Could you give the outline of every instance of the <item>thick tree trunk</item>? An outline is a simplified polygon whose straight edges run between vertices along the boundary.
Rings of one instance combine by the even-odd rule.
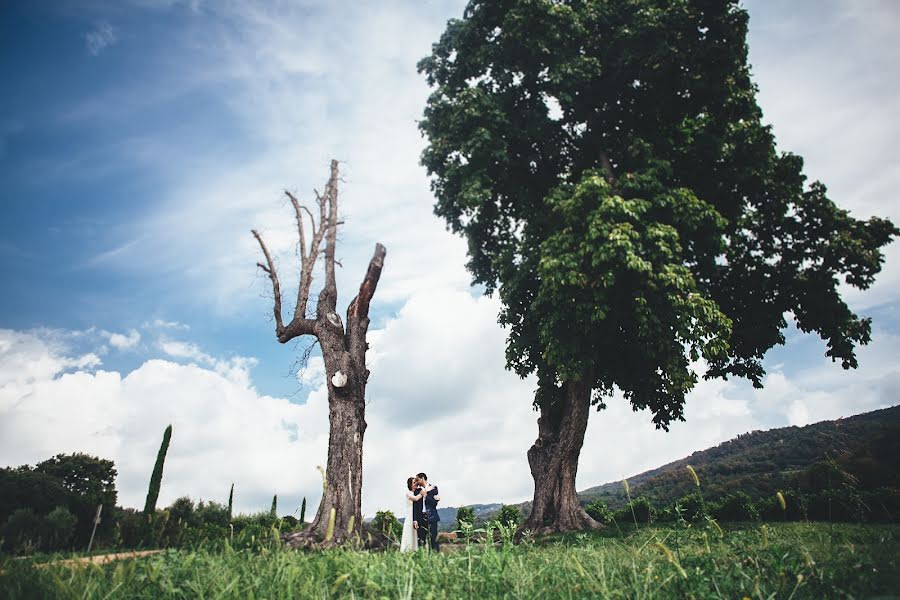
[[[563,384],[564,391],[561,401],[555,405],[541,409],[541,415],[538,420],[539,436],[527,454],[531,471],[535,484],[535,490],[531,513],[519,530],[520,535],[527,531],[536,534],[545,534],[586,529],[597,529],[602,526],[595,521],[581,508],[576,494],[575,483],[579,457],[583,442],[589,415],[591,390],[589,384],[579,381],[568,381]]]
[[[272,256],[258,231],[252,230],[266,260],[257,264],[271,280],[274,297],[273,311],[276,336],[281,344],[300,336],[311,335],[318,339],[325,365],[329,407],[329,446],[323,485],[323,497],[311,526],[303,531],[284,535],[283,539],[288,546],[299,547],[323,543],[327,545],[338,544],[359,534],[361,530],[362,454],[365,429],[365,391],[369,373],[365,366],[369,307],[380,277],[386,253],[384,246],[377,244],[358,293],[347,309],[346,328],[336,311],[337,293],[335,274],[335,254],[338,219],[338,162],[331,161],[331,173],[323,195],[316,193],[319,210],[318,228],[314,216],[290,192],[285,192],[293,204],[300,243],[301,276],[293,319],[286,326],[283,321],[281,287]],[[319,246],[325,240],[324,262],[325,280],[318,299],[315,320],[305,316],[314,267],[320,254]],[[312,237],[307,250],[303,213],[309,216]]]

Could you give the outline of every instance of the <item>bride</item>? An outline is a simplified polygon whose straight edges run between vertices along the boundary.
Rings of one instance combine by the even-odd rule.
[[[400,552],[411,552],[417,550],[418,544],[418,539],[413,524],[413,503],[420,500],[425,492],[415,493],[415,477],[410,477],[407,481],[408,490],[406,494],[406,509],[402,532],[400,547]]]

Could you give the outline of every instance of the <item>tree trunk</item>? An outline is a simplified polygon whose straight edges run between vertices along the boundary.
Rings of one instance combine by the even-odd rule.
[[[575,489],[575,481],[580,453],[583,443],[589,415],[591,390],[588,384],[581,381],[568,381],[563,384],[563,398],[555,405],[541,408],[541,415],[538,420],[539,436],[527,454],[531,471],[535,484],[535,490],[531,513],[519,529],[519,536],[528,530],[535,535],[587,529],[597,529],[603,527],[591,518],[580,506]]]
[[[286,326],[283,321],[281,288],[273,259],[259,232],[252,230],[266,260],[257,264],[270,277],[274,296],[273,312],[277,339],[281,344],[303,335],[314,336],[320,345],[325,366],[329,408],[329,442],[322,497],[316,516],[308,529],[282,536],[287,546],[298,547],[319,544],[334,545],[356,536],[361,530],[362,454],[365,429],[365,391],[369,373],[366,367],[368,311],[382,271],[386,249],[378,243],[358,293],[348,307],[345,325],[336,311],[337,293],[335,274],[335,254],[338,220],[338,162],[331,161],[331,173],[323,195],[316,192],[319,211],[318,228],[314,216],[290,192],[285,192],[294,207],[300,245],[301,273],[294,316]],[[318,299],[315,320],[305,315],[314,268],[320,253],[319,246],[325,240],[324,262],[325,280]],[[312,236],[307,250],[303,213],[309,216]]]

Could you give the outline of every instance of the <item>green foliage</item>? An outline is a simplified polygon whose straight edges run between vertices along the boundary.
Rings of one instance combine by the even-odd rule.
[[[521,512],[518,506],[510,505],[501,505],[496,517],[497,522],[504,527],[513,528],[519,525],[522,520]]]
[[[806,183],[800,156],[778,153],[771,129],[763,123],[747,59],[747,13],[736,1],[712,3],[696,0],[662,3],[639,0],[565,3],[542,1],[504,3],[470,0],[462,20],[453,20],[419,67],[434,88],[419,126],[429,142],[422,155],[436,199],[435,212],[468,241],[472,280],[501,295],[501,322],[508,327],[507,366],[521,375],[538,373],[537,405],[555,403],[564,380],[588,379],[598,407],[618,387],[636,409],[649,408],[657,428],[682,418],[685,396],[698,380],[692,363],[705,357],[708,377],[744,376],[760,388],[765,374],[761,361],[769,348],[784,342],[785,314],[793,314],[801,331],[818,333],[827,344],[826,354],[846,368],[857,367],[856,347],[870,341],[871,322],[854,314],[840,296],[840,281],[862,289],[871,285],[883,262],[882,248],[900,231],[887,219],[857,220],[835,205],[820,182]]]
[[[867,598],[888,596],[896,591],[900,534],[897,526],[820,526],[771,524],[765,531],[756,526],[725,530],[723,538],[693,527],[685,532],[678,553],[666,552],[672,530],[650,526],[627,536],[581,534],[529,544],[502,546],[470,544],[453,552],[408,554],[396,552],[360,552],[348,548],[314,552],[282,551],[266,538],[226,545],[223,541],[190,550],[170,551],[97,569],[55,564],[36,569],[29,561],[11,560],[0,563],[0,597],[16,600],[36,598],[141,599],[189,597],[241,598],[408,597],[411,589],[424,598],[726,598]]]
[[[399,540],[402,535],[402,525],[396,517],[393,512],[389,510],[377,511],[371,523],[372,528],[383,533],[393,540]]]
[[[67,548],[71,539],[73,538],[78,520],[76,516],[71,513],[68,508],[60,506],[54,509],[44,517],[45,536],[46,549],[51,550],[57,550]]]
[[[66,507],[61,506],[54,509],[45,515],[40,515],[30,508],[23,508],[15,510],[7,519],[0,530],[0,539],[3,549],[22,554],[29,554],[37,550],[48,552],[67,548],[75,532],[77,519]]]
[[[270,510],[270,515],[273,517],[277,517],[277,494],[273,496],[272,502]],[[229,513],[230,515],[230,510]]]
[[[5,522],[17,509],[30,508],[36,513],[45,514],[57,506],[67,506],[71,500],[71,494],[57,477],[36,471],[27,465],[17,468],[0,468],[0,523]]]
[[[724,497],[712,505],[710,511],[713,517],[719,521],[724,522],[751,521],[757,520],[759,516],[757,509],[752,500],[745,492],[737,491]]]
[[[98,505],[102,505],[104,514],[109,516],[114,509],[117,496],[115,481],[117,473],[113,462],[81,453],[68,455],[60,454],[31,467],[26,465],[15,468],[0,469],[0,523],[4,523],[17,509],[30,508],[39,521],[60,506],[77,519],[73,535],[55,536],[52,542],[54,548],[61,549],[60,539],[65,538],[67,543],[78,545],[87,544],[93,525],[93,520]],[[98,530],[98,539],[111,536],[114,527],[113,520],[105,517]],[[46,540],[48,535],[44,532],[36,536]],[[39,548],[41,544],[34,544],[35,549]]]
[[[227,508],[221,504],[213,501],[206,502],[200,501],[197,506],[196,511],[199,518],[203,523],[210,524],[227,529],[230,519],[228,515]],[[236,523],[239,518],[236,517],[234,519]],[[262,513],[264,514],[268,516],[268,513]]]
[[[232,482],[229,494],[227,512],[230,519],[233,512],[233,503],[234,485]]]
[[[155,512],[156,504],[159,494],[162,479],[164,463],[172,433],[172,426],[170,425],[165,429],[162,442],[157,457],[151,477],[144,509],[144,515],[151,515]]]
[[[604,501],[600,499],[596,499],[591,502],[585,507],[585,511],[597,522],[603,524],[610,523],[613,519],[613,514]]]
[[[474,508],[462,506],[457,509],[456,519],[457,523],[457,529],[462,530],[474,527],[476,517]]]
[[[676,518],[680,517],[686,521],[698,521],[707,517],[707,509],[703,498],[700,493],[695,492],[681,497],[675,501],[676,513]]]
[[[832,490],[849,493],[850,487],[862,493],[891,498],[889,490],[900,490],[900,462],[891,458],[900,454],[900,406],[833,421],[826,421],[802,427],[788,427],[742,434],[717,446],[691,455],[690,462],[702,474],[703,493],[706,500],[714,503],[734,491],[743,491],[753,498],[773,498],[777,490],[789,490],[808,495],[828,489],[830,473]],[[697,490],[695,484],[685,473],[685,461],[676,461],[670,465],[629,478],[633,490],[648,497],[656,506],[668,505],[674,499]],[[580,496],[585,502],[600,497],[615,509],[628,502],[620,481],[584,490]],[[865,502],[868,507],[882,516],[878,518],[889,522],[878,502]]]
[[[656,517],[656,510],[651,504],[647,498],[642,496],[635,499],[618,510],[613,514],[614,518],[617,522],[624,523],[636,521],[638,523],[650,523],[654,521]]]
[[[301,523],[305,523],[306,503],[307,505],[306,497],[304,496],[302,500],[300,511],[300,515],[299,522]]]

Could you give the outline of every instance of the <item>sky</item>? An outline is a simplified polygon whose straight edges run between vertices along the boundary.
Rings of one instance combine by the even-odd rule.
[[[340,161],[342,226],[338,242],[340,308],[353,297],[377,241],[388,247],[385,266],[371,309],[363,511],[402,510],[405,477],[424,469],[441,488],[444,505],[530,500],[533,487],[525,453],[537,435],[533,379],[522,380],[504,369],[505,332],[496,324],[499,302],[473,287],[464,268],[466,244],[433,215],[427,175],[417,162],[424,143],[417,129],[429,88],[415,68],[451,18],[462,16],[461,0],[350,2],[202,0],[6,0],[0,9],[0,282],[0,467],[33,464],[56,454],[81,451],[116,461],[120,504],[141,507],[163,430],[174,427],[159,502],[162,507],[180,496],[225,502],[233,482],[237,511],[264,511],[277,493],[282,514],[293,514],[305,495],[311,514],[318,504],[329,433],[321,357],[295,369],[305,343],[278,345],[271,316],[271,296],[250,229],[259,228],[274,252],[288,299],[298,274],[292,214],[283,189],[310,203],[327,178],[330,158]],[[785,3],[752,0],[744,4],[750,14],[750,58],[766,122],[772,124],[780,149],[804,156],[807,176],[825,182],[833,199],[859,219],[877,215],[900,221],[898,149],[900,92],[900,5],[890,0],[807,0]],[[822,340],[790,329],[786,345],[769,351],[764,391],[734,380],[701,382],[688,398],[684,422],[657,432],[647,412],[633,412],[620,396],[591,416],[577,476],[578,490],[639,473],[752,430],[806,424],[894,405],[900,390],[900,251],[894,242],[876,284],[867,291],[844,290],[852,308],[873,319],[873,343],[859,351],[861,367],[848,373],[826,358]]]

